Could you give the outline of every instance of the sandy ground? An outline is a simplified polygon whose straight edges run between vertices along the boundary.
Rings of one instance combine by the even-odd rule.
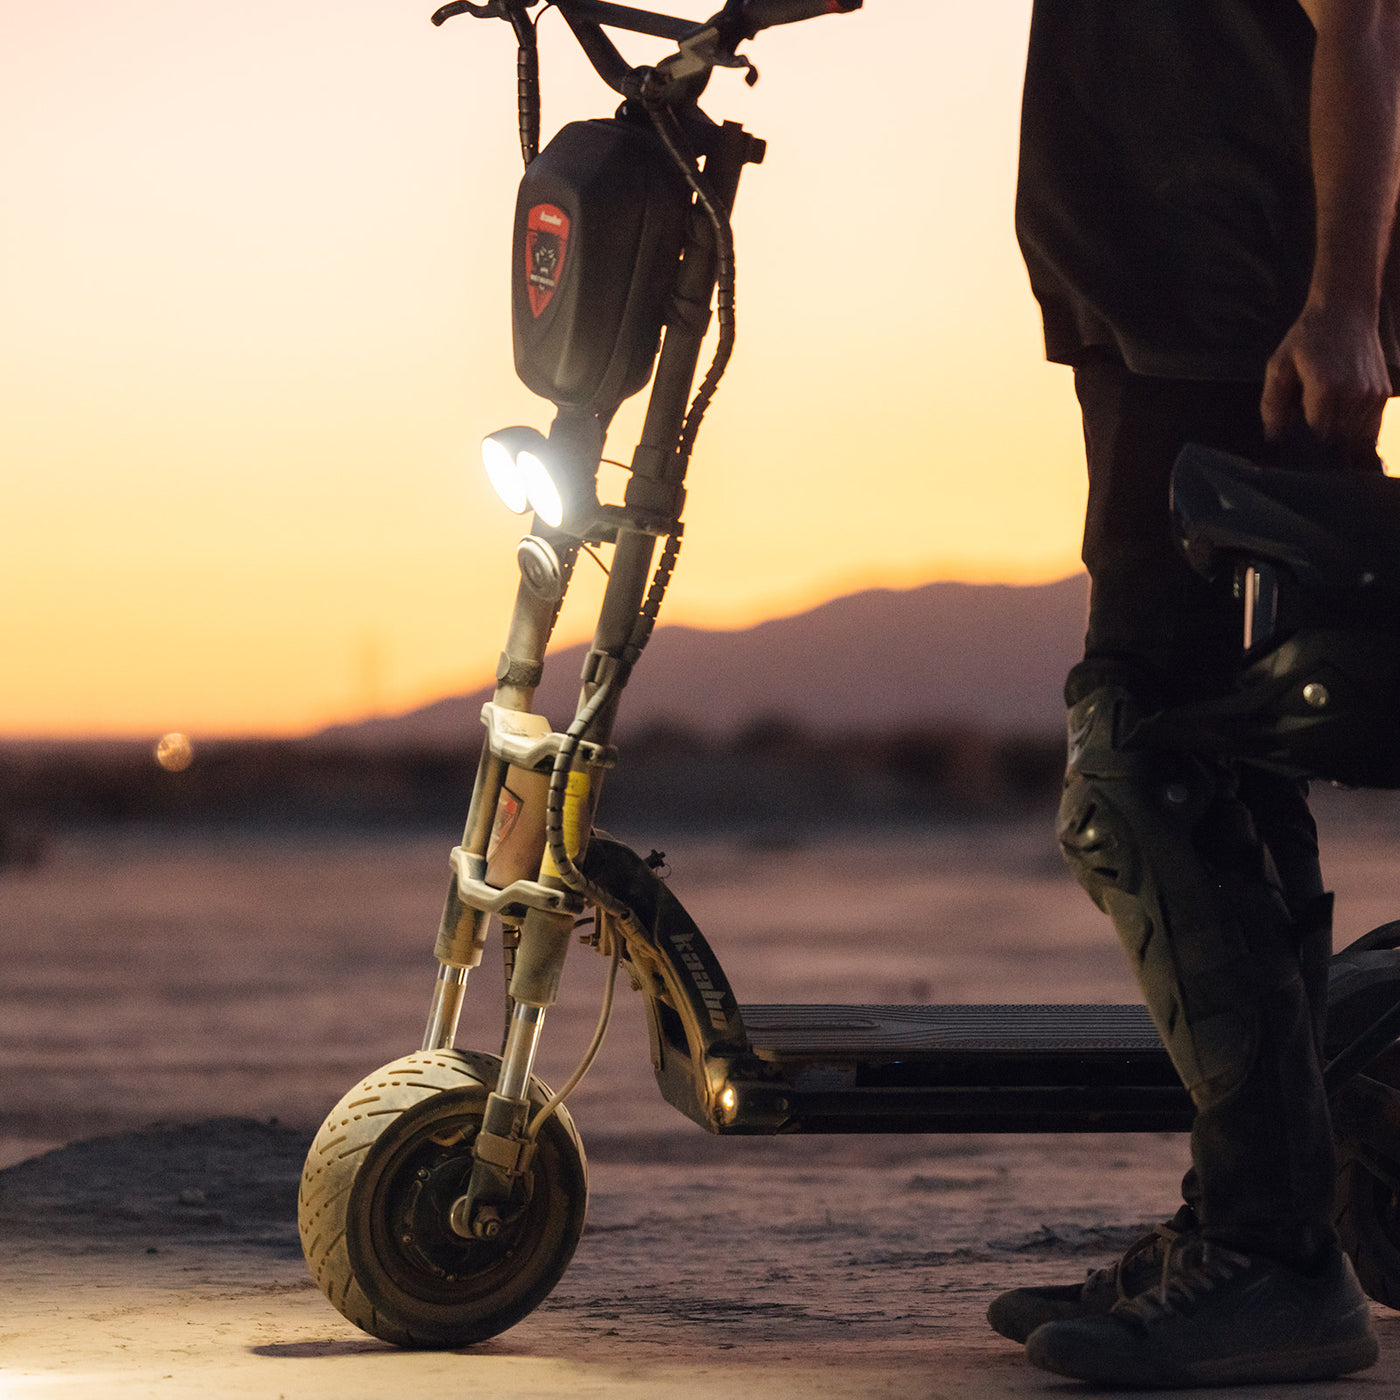
[[[590,1396],[975,1397],[1085,1394],[1082,1387],[1037,1373],[981,1320],[989,1297],[1016,1282],[1077,1279],[1173,1205],[1185,1140],[1167,1135],[713,1140],[661,1103],[648,1074],[640,1004],[623,994],[602,1059],[573,1102],[590,1161],[590,1221],[573,1264],[549,1302],[509,1333],[468,1353],[396,1353],[345,1323],[307,1279],[295,1238],[294,1195],[303,1152],[320,1117],[359,1074],[416,1046],[432,977],[431,951],[451,838],[128,835],[60,842],[48,866],[0,880],[3,1093],[0,1105],[0,1396],[408,1396],[448,1386],[522,1397]],[[673,884],[718,948],[743,1001],[1115,1001],[1132,999],[1112,936],[1061,871],[1041,823],[779,849],[688,841],[669,848]],[[1332,863],[1342,942],[1390,916],[1384,873],[1398,827],[1391,819],[1340,825]],[[602,962],[580,949],[547,1032],[543,1077],[561,1080],[592,1027]],[[1321,1388],[1257,1387],[1250,1395],[1400,1395],[1400,1316],[1377,1308],[1384,1360],[1363,1377]],[[494,1049],[500,979],[485,967],[474,984],[461,1043]]]

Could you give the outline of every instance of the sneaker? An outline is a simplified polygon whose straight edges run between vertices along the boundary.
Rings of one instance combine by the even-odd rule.
[[[1158,1286],[1117,1304],[1106,1314],[1045,1323],[1027,1341],[1027,1357],[1034,1365],[1061,1375],[1104,1384],[1153,1388],[1322,1380],[1365,1369],[1377,1361],[1378,1349],[1367,1301],[1346,1257],[1338,1250],[1308,1273],[1262,1256],[1246,1256],[1196,1236],[1170,1251]]]
[[[1172,1218],[1134,1242],[1120,1259],[1107,1266],[1090,1271],[1082,1284],[1034,1286],[1014,1289],[997,1296],[988,1307],[987,1319],[994,1332],[1023,1344],[1036,1328],[1047,1322],[1107,1314],[1115,1304],[1148,1289],[1159,1281],[1168,1250],[1175,1241],[1198,1230],[1195,1214],[1189,1206],[1183,1205]]]

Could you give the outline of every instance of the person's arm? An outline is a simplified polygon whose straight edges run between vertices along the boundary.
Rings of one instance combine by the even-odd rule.
[[[1381,286],[1400,194],[1400,0],[1299,0],[1317,30],[1311,93],[1311,143],[1317,214],[1316,253],[1308,297],[1300,315],[1268,363],[1261,409],[1267,437],[1279,438],[1302,417],[1318,437],[1361,453],[1374,448],[1390,383],[1378,333]]]

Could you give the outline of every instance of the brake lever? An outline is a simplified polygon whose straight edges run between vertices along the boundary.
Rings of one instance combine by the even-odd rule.
[[[752,86],[760,79],[758,69],[748,58],[734,52],[729,28],[710,20],[679,40],[677,52],[660,61],[647,73],[642,86],[642,97],[645,102],[664,102],[668,93],[676,86],[704,76],[715,67],[743,69],[745,85]]]
[[[434,26],[439,26],[449,19],[464,14],[480,19],[510,19],[503,0],[487,0],[484,4],[472,3],[472,0],[452,0],[433,13],[430,20]]]

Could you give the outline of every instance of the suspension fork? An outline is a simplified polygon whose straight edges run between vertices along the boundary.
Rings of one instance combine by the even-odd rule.
[[[475,1165],[467,1193],[453,1205],[452,1227],[465,1237],[490,1238],[502,1225],[516,1178],[527,1168],[534,1145],[525,1139],[532,1073],[548,1009],[554,1006],[576,919],[574,908],[547,909],[533,905],[525,913],[509,987],[511,1009],[497,1086],[487,1099],[483,1120],[474,1144]],[[597,675],[594,656],[606,656],[599,643],[624,642],[635,624],[649,577],[655,537],[641,531],[620,530],[594,642],[587,661],[581,706],[610,678]],[[571,859],[580,859],[585,851],[603,767],[587,760],[571,773],[565,801],[565,851]],[[572,892],[547,848],[540,862],[537,887],[559,891],[562,903]],[[587,752],[596,756],[605,747],[616,706],[613,698],[590,728]]]

